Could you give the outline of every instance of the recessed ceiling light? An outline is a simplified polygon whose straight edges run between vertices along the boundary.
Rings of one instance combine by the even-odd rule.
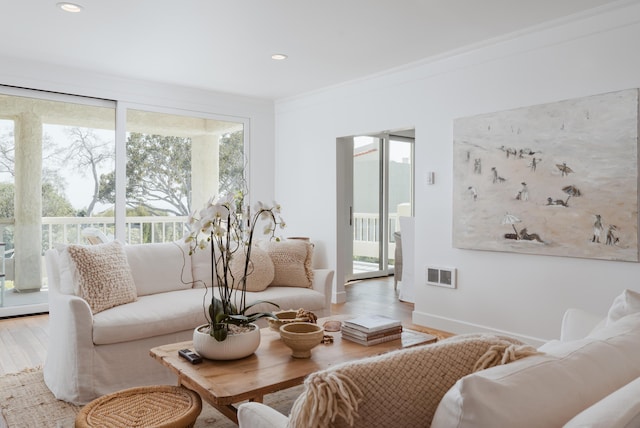
[[[67,12],[76,13],[80,13],[83,8],[82,6],[74,3],[64,2],[59,2],[58,4],[57,2],[57,7]]]
[[[274,60],[284,60],[288,58],[288,56],[284,54],[274,54],[270,57]]]

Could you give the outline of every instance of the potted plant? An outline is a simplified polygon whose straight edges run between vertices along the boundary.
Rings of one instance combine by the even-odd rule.
[[[264,223],[263,232],[271,239],[279,240],[275,235],[277,226],[284,227],[285,223],[279,215],[280,207],[276,202],[270,207],[258,201],[253,214],[232,196],[228,196],[218,199],[210,199],[205,206],[198,214],[192,213],[188,220],[190,230],[183,240],[189,245],[189,255],[198,250],[209,250],[211,258],[211,278],[213,286],[208,307],[205,306],[205,315],[208,322],[194,331],[194,346],[198,352],[195,334],[204,331],[218,342],[228,342],[237,331],[256,330],[257,342],[254,348],[244,356],[252,354],[259,344],[259,331],[253,323],[260,318],[275,317],[271,312],[250,312],[251,308],[258,303],[268,303],[278,308],[275,303],[262,301],[246,304],[247,279],[253,269],[251,258],[255,230],[258,223]],[[239,275],[232,272],[232,264],[235,260],[244,263]],[[209,358],[222,359],[218,356]],[[236,355],[231,358],[241,358]]]

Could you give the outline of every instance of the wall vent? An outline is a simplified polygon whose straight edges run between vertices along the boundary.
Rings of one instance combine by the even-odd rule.
[[[451,288],[456,288],[456,276],[457,276],[455,268],[443,267],[428,266],[426,269],[426,284],[436,286]]]

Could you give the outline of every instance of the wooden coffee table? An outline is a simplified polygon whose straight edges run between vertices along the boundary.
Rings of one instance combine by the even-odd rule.
[[[292,350],[280,341],[279,333],[267,327],[261,330],[261,344],[253,355],[239,360],[227,361],[204,360],[201,364],[193,365],[178,356],[178,350],[186,348],[193,349],[192,341],[183,342],[155,347],[150,350],[150,355],[177,375],[179,384],[198,392],[202,398],[230,419],[237,423],[237,409],[234,404],[247,400],[261,403],[264,395],[301,384],[307,375],[340,363],[364,358],[403,348],[435,342],[437,338],[432,335],[411,330],[403,330],[402,338],[372,346],[364,346],[342,339],[340,332],[326,333],[333,336],[334,342],[330,344],[321,344],[313,349],[311,359],[294,359],[291,355]],[[342,320],[350,318],[343,316],[322,318],[317,321],[320,326],[329,320]]]

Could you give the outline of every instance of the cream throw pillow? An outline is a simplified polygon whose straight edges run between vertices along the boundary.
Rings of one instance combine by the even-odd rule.
[[[274,265],[274,278],[270,285],[275,286],[286,286],[311,288],[313,281],[312,259],[313,251],[313,244],[305,241],[297,240],[291,240],[289,241],[263,241],[259,243],[259,246],[267,251]]]
[[[251,252],[250,261],[246,285],[246,291],[257,292],[262,291],[267,288],[274,278],[274,264],[267,252],[253,245]],[[236,280],[235,288],[241,288],[241,282],[239,280],[244,274],[246,256],[243,251],[238,251],[232,260],[230,266],[231,272]]]
[[[137,297],[136,290],[132,275],[122,244],[116,240],[105,244],[85,246],[81,245],[68,245],[67,250],[69,255],[77,270],[79,285],[79,296],[86,300],[94,314],[119,305],[135,301]]]

